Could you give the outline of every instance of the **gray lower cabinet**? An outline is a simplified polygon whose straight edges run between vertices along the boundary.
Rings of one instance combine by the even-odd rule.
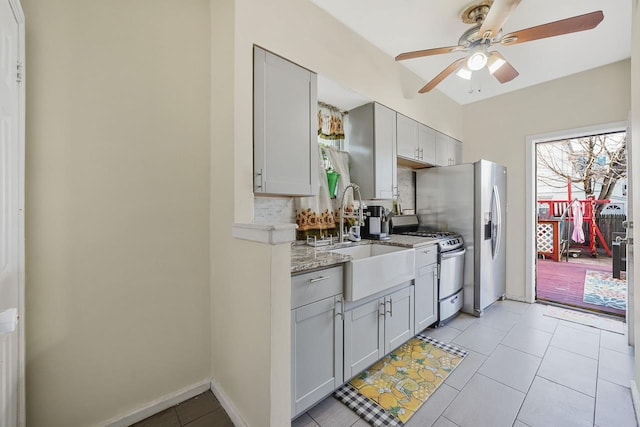
[[[348,380],[359,373],[414,336],[414,286],[408,286],[385,296],[369,300],[344,312],[344,379]]]
[[[342,267],[335,267],[292,277],[291,343],[292,385],[292,418],[300,414],[335,390],[343,381],[343,272]]]
[[[317,195],[319,190],[317,169],[318,163],[317,128],[317,75],[312,72],[258,47],[254,47],[254,123],[254,193],[259,194],[294,195],[306,196]]]
[[[415,253],[416,253],[414,290],[415,298],[415,333],[418,333],[437,321],[438,317],[437,311],[438,307],[437,282],[438,277],[437,260],[437,245],[430,245],[422,248],[416,248]]]
[[[345,312],[344,327],[344,368],[345,380],[348,380],[371,365],[384,356],[384,299],[375,299]]]

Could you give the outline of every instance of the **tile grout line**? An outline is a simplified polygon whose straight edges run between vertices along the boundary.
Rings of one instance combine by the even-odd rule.
[[[594,405],[593,409],[592,420],[595,427],[596,420],[597,404],[598,398],[597,400],[598,392],[598,383],[600,372],[600,356],[602,348],[601,347],[601,332],[598,336],[598,355],[596,369],[596,381],[594,401]]]
[[[537,368],[533,378],[525,394],[525,397],[519,407],[514,422],[518,421],[518,418],[526,400],[529,395],[532,386],[536,378],[544,360],[544,358],[547,354],[553,338],[557,329],[558,323],[557,323],[552,333],[543,355]],[[539,378],[544,378],[543,376]],[[527,423],[522,423],[525,424]]]

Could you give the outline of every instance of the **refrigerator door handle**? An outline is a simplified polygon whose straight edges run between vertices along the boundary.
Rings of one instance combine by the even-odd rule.
[[[492,214],[491,214],[493,222],[492,243],[492,259],[496,257],[499,251],[499,246],[501,238],[502,229],[501,218],[501,209],[500,196],[499,191],[497,185],[494,185],[493,190],[492,205]]]

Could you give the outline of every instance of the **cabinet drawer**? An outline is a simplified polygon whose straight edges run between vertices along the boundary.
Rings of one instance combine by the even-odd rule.
[[[291,279],[292,285],[291,308],[295,308],[329,297],[343,293],[343,266],[336,267],[315,271],[294,276]]]
[[[425,246],[415,249],[416,257],[415,264],[417,269],[423,266],[438,262],[437,261],[437,245],[433,245]]]

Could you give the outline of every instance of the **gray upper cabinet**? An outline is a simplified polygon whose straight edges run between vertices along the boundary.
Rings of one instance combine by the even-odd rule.
[[[455,165],[460,164],[463,162],[462,155],[462,142],[459,141],[454,139],[453,141],[452,162]]]
[[[462,162],[462,143],[447,135],[438,132],[436,135],[436,166],[442,166],[455,165]]]
[[[318,165],[317,132],[317,78],[316,74],[266,51],[258,47],[254,47],[254,193],[259,194],[290,195],[317,195],[319,190],[317,169]]]
[[[396,142],[396,112],[378,103],[370,103],[357,108],[349,112],[350,129],[349,134],[350,158],[350,176],[352,181],[360,186],[363,199],[392,199],[397,189]]]
[[[414,162],[417,166],[424,165],[435,165],[436,131],[423,124],[401,114],[397,112],[397,156],[402,159],[411,161],[410,164]]]
[[[419,134],[418,133],[419,123],[416,121],[397,112],[397,156],[407,159],[414,160],[420,160]]]
[[[418,136],[420,155],[420,160],[424,163],[431,165],[436,165],[436,131],[423,124],[419,123],[418,126]]]

